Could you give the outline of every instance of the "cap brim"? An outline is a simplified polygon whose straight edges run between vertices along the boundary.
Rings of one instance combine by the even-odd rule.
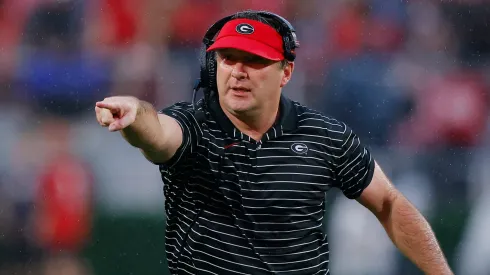
[[[270,46],[259,41],[240,36],[229,36],[227,37],[223,37],[218,40],[207,49],[208,52],[219,49],[224,49],[228,48],[237,49],[243,51],[271,60],[276,61],[280,61],[284,59],[284,55],[280,52],[279,52],[274,48]]]

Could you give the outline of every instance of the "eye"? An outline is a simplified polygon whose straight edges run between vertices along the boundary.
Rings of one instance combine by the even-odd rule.
[[[264,63],[265,59],[261,58],[257,56],[249,56],[244,59],[244,62],[249,63],[256,64],[260,64]]]
[[[237,61],[235,60],[237,59],[232,56],[234,55],[224,53],[220,53],[219,56],[223,61],[223,62],[228,63]]]

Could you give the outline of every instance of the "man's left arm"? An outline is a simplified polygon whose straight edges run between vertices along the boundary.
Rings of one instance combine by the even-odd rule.
[[[357,200],[372,212],[378,219],[397,248],[426,274],[435,275],[444,275],[453,274],[447,262],[435,236],[429,224],[423,216],[391,183],[376,162],[373,177],[370,183]]]

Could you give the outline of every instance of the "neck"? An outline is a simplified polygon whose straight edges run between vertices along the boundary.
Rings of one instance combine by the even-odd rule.
[[[279,114],[279,100],[276,105],[269,108],[266,108],[245,113],[233,113],[229,111],[224,108],[222,108],[225,114],[238,130],[239,129],[243,133],[249,136],[255,140],[260,140],[265,133],[272,127],[277,118]]]

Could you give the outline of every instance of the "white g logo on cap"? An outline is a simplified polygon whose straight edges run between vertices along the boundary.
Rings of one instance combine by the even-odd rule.
[[[252,34],[254,31],[254,29],[252,25],[245,23],[241,23],[236,26],[236,31],[241,34]]]

